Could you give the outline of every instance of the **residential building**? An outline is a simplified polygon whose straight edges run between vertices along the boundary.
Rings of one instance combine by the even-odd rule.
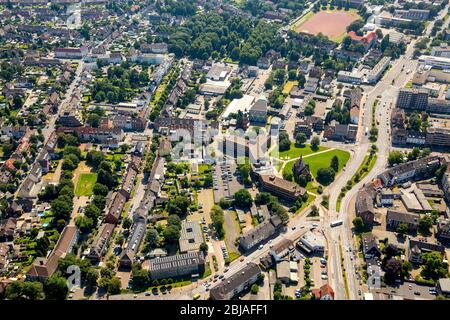
[[[229,300],[248,288],[258,280],[261,273],[261,269],[256,263],[250,262],[239,272],[235,273],[223,281],[218,285],[211,289],[210,294],[210,298],[213,300]]]
[[[240,241],[240,246],[245,252],[253,248],[257,245],[264,241],[269,239],[271,237],[275,236],[282,228],[282,221],[276,214],[268,219],[259,224],[241,236]]]
[[[364,224],[369,225],[373,224],[375,218],[374,201],[376,193],[373,189],[367,186],[362,189],[358,191],[355,204],[356,216],[362,218]]]
[[[120,189],[116,194],[113,200],[106,216],[105,219],[106,222],[112,224],[118,224],[119,221],[126,202],[127,200],[127,196],[130,194],[122,189]]]
[[[443,278],[439,279],[436,287],[439,294],[444,296],[445,297],[450,297],[450,278]]]
[[[97,235],[89,250],[87,258],[93,262],[99,262],[106,252],[116,224],[107,223],[103,223],[99,228]]]
[[[439,219],[437,223],[437,231],[436,236],[441,239],[446,240],[450,240],[450,220],[448,219]]]
[[[326,284],[324,285],[318,289],[312,289],[312,293],[315,297],[316,299],[325,300],[334,300],[335,293],[331,286],[328,284]]]
[[[427,242],[422,240],[409,239],[408,253],[409,261],[412,263],[417,264],[421,264],[422,262],[422,255],[425,253],[434,251],[439,253],[443,256],[445,253],[445,247],[440,244]]]
[[[391,210],[387,211],[386,223],[387,227],[391,228],[393,230],[397,230],[397,228],[401,225],[405,225],[407,226],[409,231],[413,231],[413,232],[417,231],[419,225],[420,215],[416,213],[403,212]]]
[[[439,157],[434,156],[427,157],[401,164],[398,165],[382,173],[379,177],[383,182],[384,185],[391,186],[395,184],[400,184],[410,180],[421,180],[429,178],[433,176],[435,172],[440,166],[441,161]]]
[[[379,247],[378,240],[373,234],[369,233],[362,235],[362,250],[364,257],[365,260],[380,258],[381,254],[381,251]]]
[[[50,254],[47,258],[40,257],[36,258],[34,262],[26,274],[26,281],[44,281],[53,275],[56,271],[58,267],[58,262],[60,258],[64,258],[68,254],[72,252],[74,246],[78,240],[79,234],[78,229],[74,226],[66,226],[63,230],[57,243],[54,248]]]
[[[374,66],[375,67],[369,71],[367,78],[367,82],[370,83],[376,83],[381,77],[388,66],[389,66],[391,58],[389,57],[384,57]]]
[[[131,232],[127,246],[121,255],[119,262],[121,267],[130,268],[135,260],[136,256],[139,251],[140,246],[144,237],[146,233],[146,216],[137,215],[134,219],[133,224],[131,228]]]
[[[399,90],[396,106],[397,108],[401,108],[407,110],[426,110],[428,102],[428,91],[425,89],[403,88]]]

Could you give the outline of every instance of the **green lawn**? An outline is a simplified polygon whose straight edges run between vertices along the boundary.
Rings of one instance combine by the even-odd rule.
[[[93,193],[93,188],[97,180],[97,173],[84,173],[79,176],[79,177],[75,190],[75,196],[91,196]]]
[[[293,142],[290,149],[286,151],[279,152],[279,159],[283,160],[290,159],[294,159],[299,157],[302,155],[304,156],[329,149],[328,147],[320,146],[319,146],[318,150],[312,150],[310,144],[305,144],[304,146],[300,147],[296,147],[295,142]],[[271,152],[272,157],[276,155],[276,152],[275,150]]]
[[[305,158],[303,161],[308,164],[312,175],[316,178],[318,169],[321,168],[330,167],[331,159],[336,155],[339,160],[339,172],[347,162],[350,157],[350,153],[343,150],[336,149],[328,152],[323,153]],[[283,171],[292,171],[292,168],[296,160],[288,161],[285,166]]]

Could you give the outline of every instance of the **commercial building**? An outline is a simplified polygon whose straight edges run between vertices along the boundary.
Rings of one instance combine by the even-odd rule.
[[[363,83],[364,79],[364,77],[363,73],[355,69],[354,71],[348,71],[340,70],[338,73],[337,80],[341,82],[351,83],[355,84],[359,84]]]
[[[303,188],[292,182],[279,178],[274,175],[260,174],[259,179],[260,183],[264,190],[271,193],[276,196],[284,199],[290,201],[295,201],[298,197],[302,196],[306,193],[306,189]]]
[[[418,60],[420,64],[433,67],[434,68],[446,70],[446,69],[450,69],[450,58],[443,56],[437,56],[421,55]]]
[[[396,107],[408,110],[426,110],[428,103],[428,97],[429,93],[426,89],[403,88],[399,90]]]
[[[326,245],[326,240],[323,234],[316,232],[309,231],[302,236],[297,244],[301,249],[305,251],[309,254],[312,254],[323,255],[325,251]]]
[[[200,246],[204,241],[202,232],[200,226],[198,222],[188,222],[183,220],[181,224],[180,236],[179,241],[180,253],[184,253],[192,251],[199,251]]]
[[[59,59],[83,59],[88,53],[88,47],[84,46],[77,48],[56,48],[55,51],[55,57]]]
[[[440,57],[450,58],[450,46],[446,46],[448,45],[444,43],[439,46],[436,46],[432,47],[431,55],[433,56]]]
[[[149,262],[149,272],[151,279],[156,280],[156,279],[180,277],[185,276],[198,276],[204,273],[205,269],[205,262],[204,257],[202,252],[190,252],[182,254],[152,259]]]

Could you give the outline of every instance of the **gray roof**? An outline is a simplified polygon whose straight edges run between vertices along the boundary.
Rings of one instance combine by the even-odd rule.
[[[234,292],[237,288],[251,279],[257,275],[261,274],[261,269],[256,263],[250,263],[244,267],[240,272],[234,274],[212,289],[211,288],[210,295],[211,299],[216,300],[222,300],[227,299],[229,294]]]
[[[180,252],[197,251],[203,242],[203,237],[201,229],[199,223],[193,222],[182,221],[179,240]]]

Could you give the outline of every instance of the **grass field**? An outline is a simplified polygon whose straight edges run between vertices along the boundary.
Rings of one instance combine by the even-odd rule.
[[[75,192],[75,196],[91,196],[93,193],[93,188],[97,180],[97,173],[81,173],[79,177],[76,185]]]
[[[300,147],[296,147],[295,143],[291,143],[291,147],[289,150],[285,151],[279,152],[279,159],[284,160],[294,159],[300,157],[301,155],[304,156],[329,149],[329,148],[321,146],[319,146],[318,150],[312,150],[310,144],[305,144],[304,146]],[[276,152],[272,151],[271,155],[276,157]]]
[[[325,168],[330,166],[331,160],[336,154],[339,160],[339,168],[338,172],[342,170],[342,169],[349,159],[350,153],[346,151],[336,149],[316,155],[311,156],[303,159],[304,162],[309,165],[310,170],[312,175],[316,178],[318,169],[321,168]],[[294,160],[287,162],[285,166],[283,171],[292,171],[292,168],[295,162]]]

